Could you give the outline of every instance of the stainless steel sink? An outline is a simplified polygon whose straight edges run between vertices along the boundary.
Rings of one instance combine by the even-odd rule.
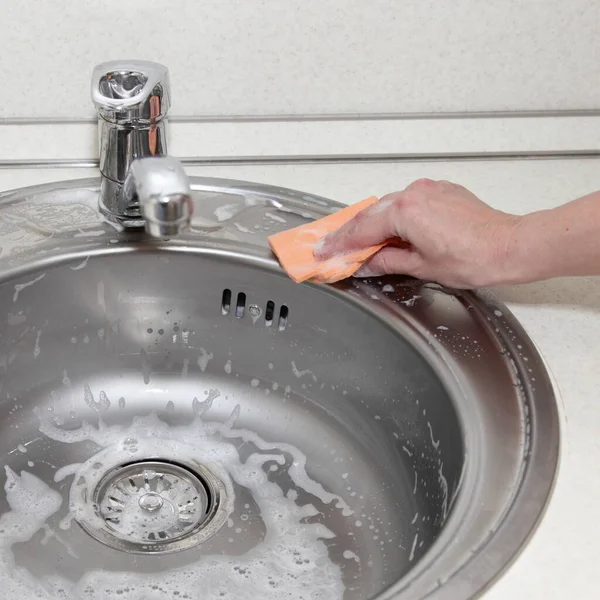
[[[480,297],[405,278],[344,282],[336,286],[296,285],[285,276],[267,248],[266,236],[338,209],[337,203],[287,190],[237,182],[191,178],[194,214],[189,231],[171,240],[152,239],[141,231],[122,230],[97,212],[100,180],[82,180],[0,194],[0,365],[0,452],[7,469],[0,501],[0,580],[3,598],[115,599],[302,599],[343,600],[465,599],[479,595],[507,567],[533,533],[550,495],[557,467],[559,431],[553,386],[532,343],[508,310]]]

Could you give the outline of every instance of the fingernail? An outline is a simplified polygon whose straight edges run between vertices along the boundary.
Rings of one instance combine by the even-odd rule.
[[[356,271],[352,277],[355,278],[368,278],[377,276],[377,272],[376,274],[369,266],[363,265]]]

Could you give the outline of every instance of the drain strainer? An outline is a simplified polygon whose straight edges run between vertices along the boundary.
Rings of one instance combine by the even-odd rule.
[[[108,475],[98,490],[96,501],[99,513],[115,536],[125,541],[145,544],[162,540],[168,541],[178,539],[199,526],[209,517],[214,491],[197,476],[188,470],[177,465],[154,461],[149,461],[128,465]]]
[[[212,536],[226,521],[229,516],[226,490],[223,482],[203,466],[195,462],[193,466],[155,459],[132,462],[114,467],[101,477],[96,476],[103,464],[95,461],[96,471],[74,483],[71,494],[71,505],[76,520],[90,535],[107,545],[120,550],[143,553],[164,553],[182,550],[195,546]]]

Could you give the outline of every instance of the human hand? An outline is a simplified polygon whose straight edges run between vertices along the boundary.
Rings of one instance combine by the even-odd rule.
[[[449,182],[421,179],[411,184],[403,191],[386,195],[377,203],[363,211],[339,229],[327,235],[315,249],[315,257],[323,260],[347,252],[390,241],[391,243],[378,252],[356,273],[354,277],[370,277],[391,274],[403,274],[440,283],[449,287],[466,289],[508,283],[514,279],[509,252],[512,237],[522,218],[493,209],[463,187]]]

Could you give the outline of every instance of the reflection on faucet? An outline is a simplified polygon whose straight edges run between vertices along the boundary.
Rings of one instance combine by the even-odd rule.
[[[178,234],[189,225],[193,207],[189,183],[182,166],[177,160],[166,156],[166,117],[170,104],[170,95],[168,71],[163,65],[145,61],[113,61],[98,65],[94,70],[92,81],[92,98],[97,110],[99,127],[101,184],[100,197],[100,210],[110,219],[128,228],[145,227],[148,234],[159,237],[167,237]]]
[[[164,238],[176,235],[189,226],[193,208],[188,179],[181,164],[173,157],[155,157],[135,160],[132,164],[127,177],[118,196],[118,214],[128,214],[134,209],[139,209],[141,218],[145,221],[146,231],[151,235]]]

